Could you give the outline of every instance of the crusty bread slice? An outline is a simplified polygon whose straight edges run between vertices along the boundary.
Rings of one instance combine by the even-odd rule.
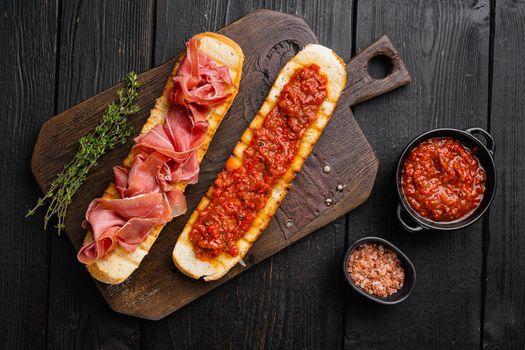
[[[216,33],[206,32],[194,36],[200,40],[199,50],[207,54],[220,66],[228,66],[234,87],[232,95],[222,104],[213,108],[208,119],[209,124],[206,138],[196,153],[200,164],[216,131],[223,118],[230,107],[238,92],[241,77],[244,58],[241,48],[232,40]],[[102,282],[110,284],[117,284],[126,280],[139,265],[148,252],[158,236],[164,225],[157,225],[148,236],[137,248],[133,253],[129,253],[120,246],[103,258],[99,259],[91,264],[87,265],[87,269],[94,278]],[[171,74],[168,78],[162,94],[157,100],[146,123],[141,130],[141,134],[145,134],[156,125],[164,122],[170,105],[169,100],[169,93],[174,86],[173,79],[184,56],[182,54],[175,64]],[[120,198],[115,186],[112,182],[102,197],[107,199]],[[131,167],[134,156],[131,152],[123,162],[125,166]],[[90,242],[93,238],[91,230],[89,229],[84,242]],[[184,191],[186,184],[177,184],[176,187]]]
[[[200,260],[195,256],[193,244],[188,238],[192,228],[198,217],[198,213],[207,207],[214,189],[213,185],[209,190],[188,221],[173,250],[173,260],[176,266],[185,274],[196,279],[203,277],[207,281],[216,280],[223,276],[244,257],[246,253],[269,223],[290,187],[295,174],[301,170],[303,164],[328,122],[345,85],[346,81],[345,63],[331,50],[323,46],[313,44],[307,46],[288,62],[281,71],[262,106],[235,147],[232,155],[226,163],[225,168],[237,168],[243,161],[243,152],[249,145],[253,134],[253,130],[261,126],[267,115],[274,107],[283,88],[289,81],[297,69],[316,63],[320,68],[321,73],[328,78],[327,90],[328,96],[318,110],[316,122],[310,125],[302,139],[298,152],[292,162],[291,166],[275,186],[265,206],[259,213],[244,237],[237,242],[238,254],[235,258],[224,252],[210,261]]]

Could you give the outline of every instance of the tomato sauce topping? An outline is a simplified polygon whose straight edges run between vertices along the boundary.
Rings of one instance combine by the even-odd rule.
[[[198,258],[205,260],[218,256],[223,251],[235,256],[239,253],[236,242],[246,234],[260,210],[265,206],[273,187],[287,171],[298,150],[301,139],[310,125],[316,118],[317,110],[327,96],[327,78],[319,72],[320,67],[314,64],[297,70],[283,89],[276,104],[266,117],[262,126],[253,130],[253,138],[244,152],[242,165],[234,169],[225,168],[214,181],[214,188],[209,205],[200,213],[189,235]]]
[[[458,220],[472,213],[479,205],[484,195],[486,175],[482,166],[472,152],[459,142],[450,138],[432,138],[421,143],[410,152],[404,164],[401,182],[405,198],[413,209],[422,216],[435,222],[448,222]]]

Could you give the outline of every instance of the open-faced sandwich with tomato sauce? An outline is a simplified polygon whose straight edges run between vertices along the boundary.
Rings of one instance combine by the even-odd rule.
[[[78,253],[78,260],[85,264],[92,276],[102,282],[112,284],[121,283],[131,275],[149,251],[164,225],[174,218],[187,212],[184,192],[186,185],[197,182],[200,164],[218,127],[238,92],[244,58],[241,48],[229,38],[213,33],[206,32],[193,36],[186,45],[186,52],[178,58],[163,90],[162,96],[158,98],[130,153],[120,166],[114,167],[114,179],[101,198],[94,199],[87,210],[85,223],[87,231],[84,244]]]
[[[346,82],[345,64],[331,49],[318,45],[308,45],[287,63],[281,71],[262,106],[234,149],[224,168],[189,219],[173,250],[173,262],[183,273],[195,279],[202,278],[207,281],[219,279],[241,260],[271,220],[290,187],[295,174],[301,170],[303,164],[329,121]]]

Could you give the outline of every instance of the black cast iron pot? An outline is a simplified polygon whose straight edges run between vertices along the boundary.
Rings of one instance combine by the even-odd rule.
[[[398,161],[396,173],[396,184],[399,201],[397,208],[397,216],[399,221],[404,228],[411,232],[416,232],[424,230],[439,230],[444,231],[462,229],[472,224],[482,217],[492,203],[496,189],[496,172],[494,159],[495,143],[493,138],[488,132],[483,129],[475,127],[464,130],[449,128],[436,129],[423,133],[410,142],[403,151]],[[405,198],[401,184],[401,180],[404,162],[410,151],[423,141],[438,137],[450,137],[460,142],[472,151],[479,161],[486,173],[485,193],[480,205],[469,215],[461,219],[450,222],[436,222],[419,215],[410,205]],[[485,139],[486,145],[478,139],[475,135],[482,135]]]

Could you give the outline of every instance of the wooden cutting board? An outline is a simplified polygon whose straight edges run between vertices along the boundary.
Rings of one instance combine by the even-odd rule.
[[[234,40],[243,48],[246,58],[239,94],[221,125],[202,164],[198,184],[189,186],[186,192],[189,211],[186,215],[176,218],[166,226],[142,264],[130,278],[120,285],[107,285],[96,281],[98,288],[112,309],[118,312],[148,319],[160,319],[180,308],[245,270],[348,212],[366,200],[373,186],[379,162],[352,115],[351,106],[409,83],[411,78],[398,54],[385,35],[355,56],[347,65],[347,85],[330,123],[299,174],[274,219],[244,259],[246,267],[238,265],[219,281],[209,282],[191,280],[178,271],[172,263],[171,254],[177,238],[189,216],[220,170],[239,138],[258,110],[278,73],[288,60],[308,43],[317,43],[317,38],[303,19],[273,11],[258,10],[218,31]],[[32,171],[42,190],[46,191],[56,175],[76,152],[78,139],[97,125],[104,109],[114,99],[119,84],[54,117],[43,125],[37,140],[32,159]],[[66,217],[66,231],[76,250],[81,246],[85,233],[81,227],[87,207],[92,199],[99,197],[112,179],[112,166],[120,164],[132,146],[132,141],[104,156],[76,195]],[[137,133],[147,118],[155,100],[160,94],[174,63],[174,58],[164,64],[141,74],[139,79],[142,84],[139,101],[142,110],[129,120]],[[376,55],[388,56],[392,62],[392,70],[388,76],[379,80],[372,79],[367,72],[368,61]],[[272,30],[259,30],[267,27],[270,22]]]

